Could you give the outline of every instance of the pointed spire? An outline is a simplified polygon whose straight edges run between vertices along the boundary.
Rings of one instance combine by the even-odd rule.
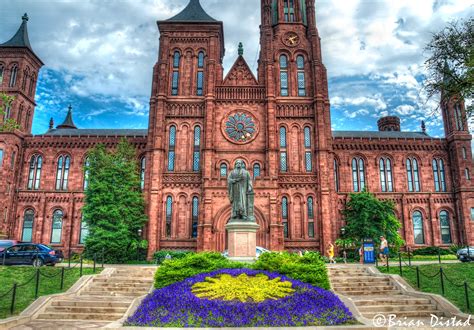
[[[0,47],[25,47],[33,51],[29,40],[27,27],[27,23],[29,19],[27,14],[25,13],[22,17],[22,23],[15,35],[12,38],[6,42],[2,44],[0,44]]]
[[[239,42],[238,49],[238,54],[239,56],[243,56],[244,53],[243,44],[242,42]]]
[[[54,120],[51,116],[49,123],[49,130],[55,129],[54,128]]]
[[[69,104],[67,116],[62,124],[56,127],[58,129],[77,129],[77,128],[74,123],[72,117],[72,106],[70,105]]]
[[[218,22],[204,11],[201,5],[199,0],[190,0],[190,1],[186,8],[179,13],[173,17],[167,20],[173,22]]]
[[[421,123],[421,128],[423,133],[426,133],[426,125],[424,120],[422,120]]]

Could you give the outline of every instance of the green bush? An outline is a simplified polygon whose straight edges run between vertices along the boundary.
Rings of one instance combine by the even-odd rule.
[[[158,264],[162,264],[162,263],[166,258],[167,255],[171,255],[171,259],[181,259],[190,254],[195,254],[195,252],[191,251],[187,251],[181,250],[183,251],[175,250],[163,250],[159,251],[156,251],[153,256],[153,261],[154,261]]]
[[[201,253],[187,253],[184,257],[180,258],[165,260],[163,262],[155,274],[155,288],[161,288],[195,275],[220,269],[239,268],[245,268],[246,264],[243,263],[230,261],[219,253],[213,252],[205,252]]]
[[[280,273],[289,277],[306,282],[324,289],[330,289],[329,281],[326,266],[324,261],[318,252],[307,252],[301,257],[296,254],[291,254],[287,252],[279,253],[275,252],[262,254],[252,267],[253,268],[259,270],[265,270]]]
[[[427,247],[414,250],[412,254],[415,255],[425,255],[423,256],[432,255],[438,255],[438,251],[440,255],[448,255],[453,253],[450,250],[444,249],[438,247],[432,246],[429,247]]]

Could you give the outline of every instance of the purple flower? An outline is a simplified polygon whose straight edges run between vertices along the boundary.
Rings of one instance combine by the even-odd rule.
[[[321,325],[338,325],[353,320],[351,313],[338,297],[333,293],[300,281],[292,279],[280,274],[257,270],[243,269],[224,269],[204,274],[200,274],[157,290],[147,296],[134,314],[127,320],[126,325],[137,326],[186,327],[228,327],[271,326],[279,327]],[[192,292],[192,286],[196,283],[205,281],[205,277],[213,277],[220,274],[228,274],[232,276],[237,276],[243,273],[252,276],[260,273],[266,275],[271,279],[278,277],[283,281],[289,281],[296,291],[292,295],[276,300],[269,299],[259,303],[234,301],[213,300],[198,298]]]

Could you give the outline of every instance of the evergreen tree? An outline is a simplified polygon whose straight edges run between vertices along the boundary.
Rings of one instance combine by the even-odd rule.
[[[387,200],[379,200],[371,192],[363,191],[363,192],[350,194],[349,199],[343,211],[346,223],[345,230],[345,238],[357,245],[365,239],[373,239],[376,243],[380,243],[380,236],[385,236],[388,242],[397,249],[405,243],[398,232],[401,227],[399,220],[395,216],[394,210],[395,206],[394,202]]]
[[[143,227],[147,220],[144,201],[140,187],[140,182],[134,148],[123,138],[115,150],[109,151],[102,145],[97,145],[89,154],[89,166],[84,170],[88,171],[89,182],[85,194],[85,205],[83,209],[84,220],[89,228],[89,234],[85,242],[85,249],[86,257],[90,258],[101,255],[104,250],[106,262],[121,263],[134,258],[138,255],[137,248],[146,248],[146,242],[141,239],[139,232]]]

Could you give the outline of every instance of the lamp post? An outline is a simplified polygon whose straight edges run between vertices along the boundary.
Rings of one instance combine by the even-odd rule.
[[[340,230],[341,237],[343,240],[343,259],[344,263],[347,263],[347,256],[345,246],[345,235],[346,231],[345,227],[342,227]]]
[[[139,228],[137,232],[139,239],[138,237],[137,246],[137,261],[139,261],[140,255],[140,243],[142,236],[143,231],[142,228]]]

